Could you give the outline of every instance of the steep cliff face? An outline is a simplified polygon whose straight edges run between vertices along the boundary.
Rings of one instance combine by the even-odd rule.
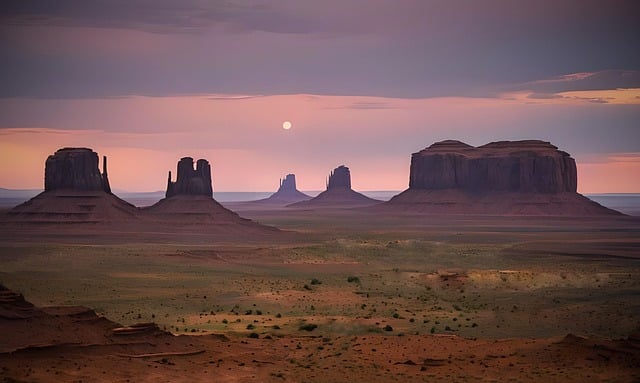
[[[87,148],[63,148],[48,157],[45,163],[45,191],[63,190],[84,191],[100,191],[111,192],[107,174],[107,168],[106,155],[103,159],[103,173],[100,173],[98,166],[98,154]]]
[[[414,213],[447,214],[533,215],[572,215],[581,216],[621,214],[604,207],[577,193],[577,175],[575,159],[548,142],[534,140],[493,142],[476,148],[458,141],[449,140],[436,143],[425,149],[412,155],[411,162],[409,188],[386,203],[385,207]]]
[[[171,197],[177,195],[204,195],[209,197],[213,197],[213,192],[211,176],[211,168],[209,162],[203,159],[199,159],[196,164],[196,168],[194,170],[194,161],[192,157],[184,157],[177,163],[177,178],[174,183],[171,178],[171,172],[169,172],[166,194],[166,197]]]
[[[284,179],[280,179],[280,186],[278,190],[277,189],[277,193],[291,193],[297,191],[296,181],[295,174],[287,174]]]
[[[506,141],[490,143],[476,148],[458,141],[445,141],[433,144],[428,148],[412,155],[409,188],[430,190],[447,189],[459,189],[476,192],[501,191],[543,193],[576,192],[577,182],[577,174],[575,161],[570,155],[547,142],[532,140],[528,141]]]
[[[327,190],[337,188],[344,188],[351,189],[351,176],[349,168],[343,165],[341,165],[333,170],[330,174],[327,183],[327,187],[326,185]]]

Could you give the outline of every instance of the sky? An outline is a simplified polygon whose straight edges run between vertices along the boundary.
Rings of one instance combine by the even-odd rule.
[[[181,157],[205,158],[211,162],[215,191],[275,191],[282,176],[294,172],[300,190],[322,190],[330,170],[342,164],[350,167],[354,190],[404,190],[408,185],[410,154],[443,139],[456,139],[476,146],[499,140],[541,139],[569,152],[578,163],[578,191],[584,193],[640,192],[640,38],[640,2],[616,0],[326,0],[322,1],[282,0],[205,1],[201,0],[3,0],[0,6],[0,187],[17,189],[42,188],[46,157],[62,147],[88,147],[109,158],[109,176],[113,189],[132,191],[164,190],[167,174]],[[283,121],[291,121],[292,129],[282,129]]]

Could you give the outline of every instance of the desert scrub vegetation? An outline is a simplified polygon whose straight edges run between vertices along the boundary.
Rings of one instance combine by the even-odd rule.
[[[299,330],[304,331],[309,331],[309,332],[314,330],[318,327],[316,324],[306,323],[304,324],[302,324],[299,328]]]
[[[353,283],[360,284],[360,280],[359,277],[355,276],[348,276],[347,278],[347,282],[349,283]]]

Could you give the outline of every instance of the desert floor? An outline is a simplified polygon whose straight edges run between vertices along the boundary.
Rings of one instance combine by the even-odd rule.
[[[160,335],[122,341],[107,337],[89,341],[77,334],[91,330],[91,322],[60,314],[58,325],[2,319],[0,341],[0,375],[7,381],[283,381],[326,382],[451,381],[576,382],[591,381],[636,382],[640,380],[640,224],[638,217],[574,218],[439,216],[379,214],[360,210],[314,210],[264,209],[240,202],[229,206],[243,216],[284,230],[265,237],[213,235],[200,225],[172,230],[131,225],[4,226],[0,227],[0,282],[38,306],[87,306],[103,317],[126,326],[140,322],[155,322],[160,329],[179,336]]]

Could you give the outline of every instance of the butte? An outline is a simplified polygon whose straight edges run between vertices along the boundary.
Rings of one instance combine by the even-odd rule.
[[[368,197],[351,189],[351,175],[348,167],[341,165],[333,170],[330,174],[326,184],[326,190],[321,193],[317,196],[307,201],[298,202],[287,206],[289,207],[302,208],[329,207],[332,208],[340,208],[361,207],[374,205],[380,203],[380,201]]]
[[[270,205],[279,206],[284,206],[298,202],[310,200],[312,197],[297,190],[295,174],[287,174],[284,179],[280,179],[280,185],[277,191],[267,198],[255,201],[251,203]]]
[[[172,181],[171,172],[169,172],[165,197],[153,205],[144,209],[145,217],[156,224],[169,225],[177,229],[184,228],[191,230],[195,228],[198,232],[225,235],[265,234],[280,232],[276,228],[265,226],[241,217],[236,213],[224,207],[213,198],[213,191],[211,173],[211,167],[208,161],[204,159],[199,159],[194,170],[194,161],[192,157],[184,157],[177,163],[177,174],[176,181]]]
[[[55,224],[70,224],[77,223],[82,224],[129,221],[138,219],[138,209],[131,204],[115,196],[111,191],[107,173],[107,157],[103,156],[103,169],[102,174],[98,167],[98,154],[89,148],[64,148],[58,150],[47,158],[45,164],[44,191],[38,195],[8,211],[5,217],[5,221],[20,223]]]

